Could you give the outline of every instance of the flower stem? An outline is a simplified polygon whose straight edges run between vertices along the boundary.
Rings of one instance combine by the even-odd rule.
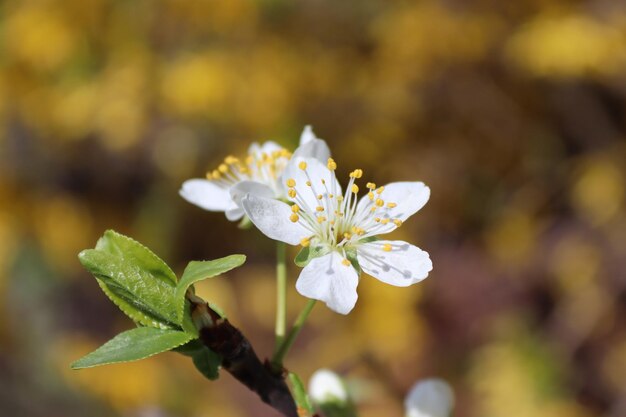
[[[289,332],[280,345],[279,345],[274,354],[271,363],[275,369],[281,369],[284,358],[289,351],[294,342],[301,330],[314,306],[315,306],[317,300],[310,299],[298,316]]]
[[[286,319],[286,256],[286,244],[282,242],[277,242],[277,255],[276,278],[277,301],[275,329],[275,352],[277,352],[285,337]]]

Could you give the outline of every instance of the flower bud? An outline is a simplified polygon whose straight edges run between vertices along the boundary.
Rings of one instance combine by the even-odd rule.
[[[325,416],[330,417],[352,417],[356,416],[355,409],[344,384],[340,377],[335,373],[329,370],[324,369],[320,369],[313,374],[309,382],[309,396],[316,407],[320,409]]]
[[[414,385],[405,398],[405,407],[406,417],[450,417],[454,404],[454,394],[449,384],[440,379],[433,378],[419,381]]]

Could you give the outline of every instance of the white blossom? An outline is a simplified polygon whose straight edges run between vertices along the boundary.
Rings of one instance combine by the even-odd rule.
[[[293,157],[283,176],[288,199],[292,204],[251,193],[242,198],[242,205],[246,213],[259,230],[271,238],[294,245],[300,244],[314,254],[302,271],[296,283],[296,288],[303,296],[324,301],[329,308],[341,314],[349,314],[358,299],[356,288],[360,277],[356,266],[381,281],[396,286],[409,286],[426,278],[432,266],[428,253],[404,241],[378,240],[377,236],[388,233],[401,226],[406,219],[423,207],[429,198],[430,189],[421,182],[394,182],[382,187],[367,182],[365,195],[358,201],[359,186],[354,182],[364,174],[361,169],[353,170],[345,194],[335,176],[336,164],[330,157],[326,165],[313,158]]]
[[[287,190],[283,184],[282,176],[292,157],[289,151],[272,141],[268,141],[261,145],[254,143],[250,145],[246,157],[242,160],[233,156],[227,156],[219,166],[207,174],[205,179],[196,178],[185,181],[179,192],[184,199],[208,211],[224,212],[229,221],[238,221],[244,214],[241,204],[241,198],[247,194],[251,194],[267,198],[284,199]],[[293,157],[312,157],[324,161],[331,155],[328,147],[324,141],[316,137],[310,126],[306,126],[301,134],[299,147],[293,152]]]

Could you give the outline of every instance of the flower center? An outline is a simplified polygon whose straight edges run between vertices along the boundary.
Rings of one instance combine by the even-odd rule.
[[[272,189],[277,190],[276,180],[284,170],[288,161],[291,157],[291,153],[284,148],[281,148],[270,153],[264,152],[250,152],[244,161],[231,155],[227,156],[217,168],[206,173],[207,179],[215,183],[223,188],[228,188],[241,181],[248,180],[254,180],[269,185]]]
[[[297,184],[294,178],[287,179],[285,183],[288,188],[288,196],[295,202],[291,207],[290,221],[298,222],[311,231],[312,236],[301,241],[303,247],[309,246],[312,237],[317,237],[321,242],[336,247],[344,247],[357,244],[361,239],[375,235],[387,227],[390,222],[399,227],[403,222],[396,217],[393,209],[397,207],[396,203],[383,200],[384,187],[377,187],[372,181],[365,184],[368,191],[366,199],[358,200],[359,187],[355,180],[362,178],[364,172],[360,169],[356,169],[349,174],[349,182],[344,194],[338,194],[335,172],[337,165],[333,159],[329,158],[327,164],[331,180],[329,185],[325,179],[311,180],[306,161],[301,161],[298,166],[304,173],[307,180],[304,184]],[[312,200],[316,203],[312,208],[311,204]]]

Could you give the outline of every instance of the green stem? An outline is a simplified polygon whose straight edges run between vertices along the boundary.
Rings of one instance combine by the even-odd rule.
[[[286,244],[282,242],[277,242],[277,256],[276,279],[277,301],[275,331],[275,352],[277,352],[285,337],[286,321],[286,288],[287,284],[286,273]]]
[[[281,369],[284,358],[289,351],[301,330],[314,306],[315,306],[317,300],[310,299],[298,316],[289,332],[277,349],[274,354],[271,363],[275,369]]]

